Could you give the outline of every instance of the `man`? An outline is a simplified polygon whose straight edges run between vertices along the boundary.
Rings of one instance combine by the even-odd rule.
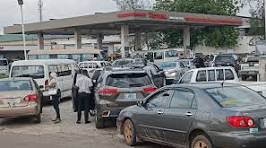
[[[86,70],[82,70],[82,74],[78,76],[78,77],[76,81],[76,86],[78,89],[78,105],[77,116],[78,114],[77,122],[75,123],[80,124],[81,122],[81,114],[82,110],[84,110],[84,114],[85,124],[86,124],[90,123],[89,118],[89,111],[92,100],[92,98],[90,96],[91,90],[90,92],[90,87],[92,87],[93,86],[92,81],[87,75],[87,71]]]

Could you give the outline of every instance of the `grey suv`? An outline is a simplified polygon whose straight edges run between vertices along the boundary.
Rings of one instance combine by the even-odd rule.
[[[132,69],[134,70],[127,69],[129,70],[116,70],[104,71],[98,79],[98,83],[96,87],[95,100],[96,98],[96,128],[104,128],[104,124],[106,120],[110,119],[114,119],[119,116],[120,111],[126,107],[137,104],[137,101],[142,100],[151,93],[157,89],[148,74],[144,70],[140,70]]]

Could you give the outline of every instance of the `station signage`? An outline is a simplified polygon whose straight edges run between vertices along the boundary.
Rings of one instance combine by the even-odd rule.
[[[156,12],[121,12],[123,13],[119,13],[117,16],[120,18],[136,17],[148,18],[155,19],[165,20],[169,19],[169,15],[164,13]]]

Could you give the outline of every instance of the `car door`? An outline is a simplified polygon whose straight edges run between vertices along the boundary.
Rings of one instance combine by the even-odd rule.
[[[161,129],[161,124],[164,119],[163,117],[163,113],[169,101],[171,96],[172,96],[173,92],[174,91],[166,89],[161,91],[160,91],[155,94],[149,98],[145,104],[143,105],[144,107],[142,108],[143,110],[137,114],[136,118],[137,118],[138,133],[140,133],[141,136],[151,139],[155,140],[164,141],[165,139],[163,131]]]
[[[184,145],[185,144],[185,140],[187,136],[189,130],[193,122],[197,107],[194,93],[191,90],[180,88],[174,90],[174,93],[169,105],[170,106],[164,110],[163,116],[164,120],[162,120],[161,125],[162,123],[167,142],[174,144]]]
[[[163,87],[164,86],[166,82],[165,81],[166,78],[163,70],[160,69],[160,68],[153,64],[151,67],[151,71],[153,80],[155,85],[159,88]]]

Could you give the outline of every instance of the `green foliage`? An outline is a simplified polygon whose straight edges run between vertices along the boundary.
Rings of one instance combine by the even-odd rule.
[[[156,0],[154,7],[155,10],[161,10],[181,12],[197,13],[222,15],[235,16],[239,9],[238,5],[241,4],[236,0]],[[202,44],[209,46],[216,47],[232,47],[237,44],[239,34],[237,30],[233,27],[227,27],[223,26],[221,27],[205,27],[201,29],[195,29],[191,30],[191,46],[194,47],[195,45]],[[169,47],[173,47],[182,46],[183,39],[182,30],[170,30],[162,33],[162,41],[166,43]]]

